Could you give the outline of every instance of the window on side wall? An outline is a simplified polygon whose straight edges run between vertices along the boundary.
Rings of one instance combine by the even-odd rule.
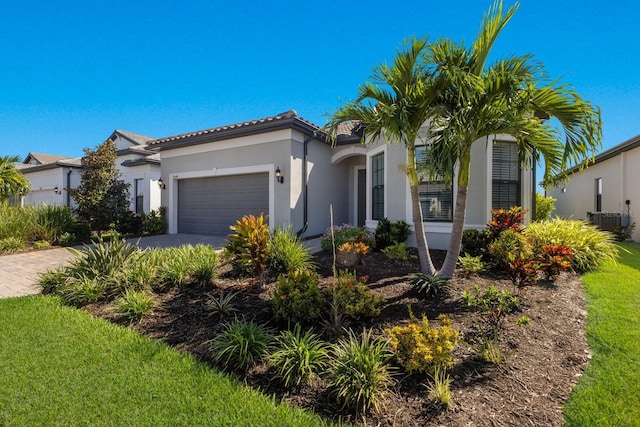
[[[494,141],[492,158],[493,162],[492,177],[492,209],[508,209],[514,206],[521,206],[521,175],[520,164],[518,156],[518,147],[516,143],[505,141]]]
[[[603,187],[602,178],[600,177],[595,180],[595,212],[602,212],[602,193]]]
[[[384,218],[384,153],[377,154],[371,158],[372,182],[372,220],[378,220]]]
[[[429,174],[426,171],[431,160],[429,155],[428,146],[418,146],[416,149],[416,166],[419,174],[420,182],[418,190],[423,219],[425,221],[440,221],[451,222],[453,219],[453,187],[450,183],[452,179],[445,180],[443,173]]]
[[[134,179],[135,202],[135,213],[139,214],[143,213],[144,207],[144,200],[143,183],[143,179]]]

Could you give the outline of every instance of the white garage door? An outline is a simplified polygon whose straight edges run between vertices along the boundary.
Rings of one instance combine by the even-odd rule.
[[[256,215],[269,213],[269,180],[267,172],[258,174],[240,175],[186,179],[178,181],[178,232],[190,234],[226,235],[231,232],[229,226],[234,225],[242,216],[251,214]]]

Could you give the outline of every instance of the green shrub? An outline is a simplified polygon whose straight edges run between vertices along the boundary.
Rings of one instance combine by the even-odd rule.
[[[477,274],[485,270],[485,266],[482,260],[482,256],[473,256],[466,254],[458,258],[458,264],[463,271],[465,273],[469,275],[472,274]]]
[[[20,207],[10,206],[6,203],[0,203],[0,218],[2,219],[0,222],[0,241],[9,238],[18,239],[15,241],[21,241],[23,245],[29,240],[28,238],[31,231],[35,226],[35,208],[29,206],[22,208]]]
[[[390,222],[386,217],[379,220],[375,232],[375,246],[378,250],[382,250],[393,244],[402,243],[408,238],[411,232],[409,224],[402,220],[394,222]]]
[[[121,293],[126,289],[139,290],[149,290],[158,281],[158,266],[151,255],[151,250],[146,250],[138,251],[129,259],[125,263],[122,267],[114,276],[114,281],[117,285],[116,293]]]
[[[147,292],[131,290],[127,289],[119,298],[117,298],[115,303],[117,312],[126,319],[130,321],[139,321],[146,314],[154,308],[154,300]]]
[[[181,287],[187,285],[190,279],[190,274],[189,263],[186,251],[185,246],[158,250],[154,257],[156,259],[161,258],[158,260],[159,266],[160,288],[166,288]]]
[[[382,251],[387,257],[395,263],[399,263],[406,262],[409,258],[409,254],[408,249],[405,243],[396,243],[386,246]]]
[[[546,197],[540,193],[536,193],[536,203],[535,216],[534,220],[537,222],[542,221],[547,221],[551,219],[551,215],[555,207],[556,199],[550,196]]]
[[[333,232],[333,238],[335,241],[335,249],[347,242],[359,243],[363,243],[370,247],[374,247],[375,243],[375,240],[370,231],[364,228],[356,227],[346,224],[339,226],[334,226],[328,229],[321,238],[321,248],[326,252],[331,253],[333,252],[332,239],[332,230]]]
[[[434,276],[421,273],[413,274],[410,282],[412,286],[419,294],[424,296],[427,299],[438,299],[447,295],[450,288],[450,283],[448,279],[440,276]]]
[[[263,325],[256,323],[252,321],[242,320],[236,318],[225,325],[223,331],[214,338],[211,343],[211,348],[214,353],[214,358],[217,363],[222,363],[225,368],[236,369],[244,369],[250,366],[262,358],[265,354],[268,346],[273,338],[272,331]]]
[[[150,211],[150,212],[142,217],[142,231],[144,235],[152,235],[163,234],[167,231],[166,207],[162,206],[155,210]]]
[[[353,319],[358,320],[375,317],[380,314],[380,306],[385,302],[384,298],[370,290],[366,285],[366,277],[357,278],[356,274],[352,273],[347,270],[340,270],[336,282],[330,286],[328,296],[330,297],[335,293],[337,302],[339,306],[339,311]]]
[[[390,338],[390,344],[395,353],[395,358],[400,365],[409,372],[426,372],[435,373],[436,369],[447,369],[453,366],[453,351],[459,338],[459,331],[451,327],[451,319],[442,313],[439,317],[440,323],[440,328],[432,328],[429,324],[427,317],[423,315],[422,320],[416,319],[410,311],[410,323],[405,326],[398,326],[384,330]]]
[[[487,232],[491,240],[497,239],[504,231],[509,230],[516,232],[521,232],[523,228],[521,223],[524,219],[524,214],[528,211],[516,206],[509,209],[492,209],[491,214],[492,214],[492,218],[488,225]]]
[[[493,258],[505,271],[512,281],[517,286],[522,286],[534,283],[537,279],[537,271],[540,265],[534,258],[533,248],[528,239],[524,234],[514,229],[508,229],[499,234],[498,238],[489,245],[489,253]]]
[[[65,267],[59,267],[51,270],[48,270],[40,275],[38,279],[37,283],[42,289],[42,294],[56,294],[61,287],[63,287],[68,277],[68,273]]]
[[[127,210],[118,216],[115,226],[116,231],[123,234],[141,236],[143,227],[143,216],[132,211]]]
[[[385,400],[395,382],[392,376],[388,363],[392,355],[386,340],[372,337],[371,331],[364,330],[362,335],[358,337],[354,332],[350,330],[347,337],[339,340],[333,349],[333,357],[328,370],[328,387],[344,407],[351,407],[359,411],[366,410],[371,407],[378,413],[383,409]]]
[[[608,261],[616,261],[619,252],[613,241],[613,236],[609,233],[600,230],[582,220],[566,220],[557,218],[551,221],[531,223],[524,232],[531,240],[536,248],[546,245],[564,245],[570,247],[573,251],[572,267],[576,270],[581,272],[593,270]]]
[[[224,291],[220,291],[218,298],[212,293],[207,294],[208,298],[209,304],[205,305],[205,308],[209,316],[215,315],[222,319],[238,312],[237,308],[234,301],[239,292],[233,292],[225,294]]]
[[[214,248],[209,245],[199,244],[193,247],[189,246],[186,248],[189,267],[190,282],[198,286],[205,286],[215,279],[216,275],[216,270],[218,258]]]
[[[266,265],[268,253],[268,243],[270,239],[269,227],[263,214],[261,214],[257,217],[253,215],[245,216],[236,222],[237,223],[229,228],[235,233],[228,236],[228,242],[224,245],[224,249],[227,255],[232,258],[233,264],[236,270],[244,274],[262,277],[266,269]]]
[[[48,241],[44,240],[41,240],[33,242],[33,248],[36,249],[42,249],[46,248],[51,247],[51,245]]]
[[[101,237],[94,243],[90,246],[86,246],[82,251],[72,248],[68,249],[77,257],[71,261],[70,268],[73,277],[78,277],[85,276],[91,278],[108,278],[121,269],[128,259],[134,256],[139,250],[137,246],[127,243],[125,239],[116,234],[110,241],[106,241]]]
[[[462,252],[470,256],[476,257],[477,256],[485,256],[489,242],[488,232],[486,230],[468,229],[463,230],[462,245]]]
[[[106,297],[107,287],[104,280],[95,277],[82,276],[68,278],[63,285],[58,288],[56,293],[62,297],[66,304],[78,307],[84,306],[88,304],[96,302]]]
[[[611,230],[611,233],[615,236],[615,240],[619,242],[623,242],[630,239],[632,235],[635,228],[635,223],[631,223],[626,226],[616,227]]]
[[[301,269],[282,275],[280,275],[274,289],[273,295],[271,299],[271,305],[274,316],[278,321],[306,324],[312,324],[319,319],[323,311],[323,306],[324,302],[323,297],[318,286],[318,277],[316,273],[309,270]]]
[[[61,235],[71,230],[76,219],[73,213],[68,207],[56,205],[41,205],[35,208],[35,223],[37,227],[33,232],[39,236],[39,240],[44,240],[52,244],[57,243]]]
[[[285,387],[298,386],[302,383],[310,384],[317,375],[325,369],[329,356],[328,346],[311,330],[307,330],[303,335],[301,327],[298,323],[293,330],[282,331],[275,339],[273,348],[268,357],[269,361],[275,372],[275,377],[279,379],[284,383]]]
[[[268,243],[267,267],[270,274],[274,276],[281,274],[286,274],[299,269],[310,269],[314,267],[313,263],[313,259],[308,248],[305,247],[292,230],[290,225],[283,228],[276,228]]]
[[[15,252],[21,250],[25,248],[25,242],[19,237],[6,237],[1,239],[0,240],[0,254],[5,254]]]

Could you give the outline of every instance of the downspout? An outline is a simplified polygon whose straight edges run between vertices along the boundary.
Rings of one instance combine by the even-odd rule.
[[[72,172],[72,170],[70,167],[67,173],[66,182],[67,195],[66,193],[66,206],[69,207],[70,207],[70,192],[69,192],[71,180],[70,176]]]
[[[315,131],[314,134],[308,138],[303,141],[303,154],[302,165],[303,187],[303,225],[301,229],[296,232],[296,236],[299,237],[306,232],[308,225],[308,190],[307,167],[308,144],[315,136]]]
[[[532,163],[532,193],[531,198],[532,196],[531,204],[532,208],[531,209],[531,222],[534,222],[536,217],[536,207],[537,209],[536,202],[537,189],[536,178],[537,166],[535,162],[536,155],[536,151],[534,147],[533,152],[533,157],[534,161]]]

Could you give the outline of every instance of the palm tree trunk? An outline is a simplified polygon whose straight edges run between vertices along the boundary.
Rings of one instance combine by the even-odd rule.
[[[444,263],[440,272],[440,276],[449,279],[453,277],[460,251],[466,215],[466,207],[470,168],[470,157],[468,150],[461,155],[457,194],[456,199],[456,203],[449,246],[447,252]]]
[[[436,275],[436,270],[431,259],[424,228],[421,208],[419,198],[418,189],[418,185],[410,185],[410,189],[412,209],[412,217],[414,225],[416,238],[416,242],[421,270],[422,273],[433,276]]]

